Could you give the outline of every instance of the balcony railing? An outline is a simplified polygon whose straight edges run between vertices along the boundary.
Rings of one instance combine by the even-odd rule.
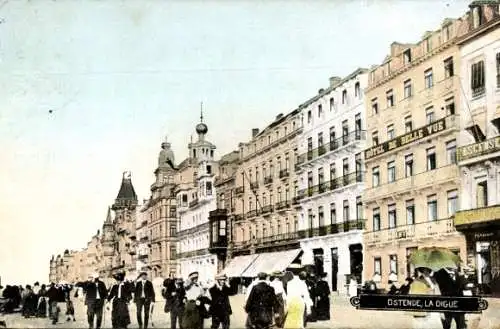
[[[500,208],[499,204],[494,206],[484,207],[474,209],[458,211],[455,215],[454,220],[454,225],[458,227],[476,224],[486,224],[495,221],[500,221]]]
[[[141,242],[145,242],[149,240],[149,237],[148,236],[145,236],[141,237],[139,241]]]
[[[243,220],[244,218],[243,214],[235,214],[234,217],[234,221],[237,222]]]
[[[353,173],[347,174],[343,176],[338,177],[330,181],[324,182],[320,184],[309,187],[305,189],[299,191],[299,197],[303,198],[306,197],[312,197],[312,196],[327,192],[327,191],[331,191],[357,183],[362,183],[364,179],[364,172],[355,172]]]
[[[257,189],[259,187],[259,183],[256,181],[250,183],[250,187],[253,191],[253,189]]]
[[[271,176],[266,176],[264,179],[264,184],[267,185],[272,184],[273,180],[273,177]]]
[[[347,145],[356,141],[366,140],[366,130],[356,130],[333,140],[314,149],[309,150],[305,153],[299,156],[297,163],[299,165],[312,160],[321,156],[327,153],[335,151],[342,147]]]
[[[474,98],[479,97],[485,94],[485,85],[478,87],[472,89],[472,97]]]
[[[257,216],[258,212],[257,210],[251,210],[246,213],[246,218],[252,218],[256,216]]]
[[[280,210],[285,209],[290,207],[290,201],[286,200],[285,201],[281,201],[277,203],[276,202],[275,208],[276,210]]]
[[[421,222],[411,225],[403,225],[392,228],[388,228],[376,231],[365,232],[364,239],[365,243],[373,245],[375,244],[390,243],[397,240],[427,238],[435,238],[441,235],[445,235],[455,233],[456,230],[453,224],[453,219],[448,218],[439,220]]]
[[[279,177],[280,179],[289,177],[290,173],[288,169],[283,169],[279,171]]]
[[[267,206],[263,206],[262,209],[262,214],[266,214],[272,212],[273,210],[273,206],[271,205],[265,205]]]
[[[189,206],[190,208],[196,206],[199,202],[198,198],[195,199],[190,202],[189,201]]]
[[[242,186],[238,186],[237,188],[236,186],[235,193],[238,195],[244,193],[244,187]]]

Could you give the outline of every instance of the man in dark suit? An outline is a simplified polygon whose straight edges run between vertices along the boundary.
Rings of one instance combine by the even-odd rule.
[[[267,329],[273,326],[274,314],[277,313],[275,308],[278,303],[274,289],[266,282],[267,274],[265,273],[259,273],[257,282],[253,287],[247,300],[245,307],[245,311],[247,312],[249,319],[249,324],[252,328],[259,329]]]
[[[229,297],[231,290],[227,281],[227,277],[224,275],[220,275],[215,278],[216,280],[214,286],[209,289],[209,293],[211,298],[211,310],[212,322],[211,329],[218,329],[222,324],[222,329],[229,329],[230,325],[230,316],[232,313]]]
[[[94,318],[96,318],[95,328],[100,329],[101,327],[103,312],[104,303],[107,297],[108,292],[106,287],[104,283],[98,279],[100,274],[94,273],[89,280],[83,284],[83,288],[85,295],[85,303],[87,306],[87,318],[90,329],[94,328]]]
[[[171,329],[177,329],[177,322],[179,322],[179,327],[182,328],[182,318],[185,306],[184,301],[186,294],[183,284],[182,278],[176,278],[173,288],[169,287],[168,291],[171,304],[170,316],[171,322]]]
[[[455,297],[459,297],[463,296],[463,291],[465,287],[466,282],[464,277],[460,275],[457,269],[442,269],[432,274],[439,287],[442,296],[446,296]],[[445,312],[442,321],[443,329],[450,329],[453,318],[455,321],[457,329],[465,329],[467,328],[465,320],[465,313],[453,312]]]
[[[137,282],[135,286],[135,292],[134,297],[137,308],[137,321],[140,329],[147,329],[149,320],[149,314],[151,306],[155,303],[155,294],[153,286],[151,281],[147,280],[147,273],[142,271],[139,275]],[[144,310],[144,327],[142,316],[143,308]]]

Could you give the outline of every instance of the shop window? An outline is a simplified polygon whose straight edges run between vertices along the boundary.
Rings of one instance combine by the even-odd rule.
[[[487,181],[482,181],[477,184],[476,198],[477,202],[477,208],[485,207],[488,206],[488,186]]]

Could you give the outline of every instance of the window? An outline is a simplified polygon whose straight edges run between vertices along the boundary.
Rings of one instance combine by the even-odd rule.
[[[335,224],[337,222],[336,215],[336,208],[335,203],[331,203],[330,206],[330,224]]]
[[[433,72],[432,68],[430,69],[429,69],[424,72],[425,88],[432,88],[433,86]]]
[[[361,96],[360,84],[361,83],[357,82],[356,81],[354,89],[355,91],[355,97],[356,97],[360,98]]]
[[[177,232],[176,231],[176,226],[174,225],[170,225],[169,229],[170,237],[175,237]]]
[[[335,162],[334,162],[330,164],[330,180],[334,180],[336,177],[336,171]]]
[[[335,131],[335,127],[333,125],[329,130],[329,134],[330,150],[333,150],[337,148],[336,135]]]
[[[361,139],[362,124],[361,115],[361,114],[359,113],[355,115],[355,126],[356,138],[357,140]]]
[[[170,246],[170,259],[176,259],[177,255],[176,248],[175,246]]]
[[[428,52],[432,50],[432,44],[431,39],[429,36],[426,40],[425,38],[425,46],[426,52]]]
[[[412,131],[413,127],[412,123],[412,119],[411,115],[407,116],[406,116],[404,120],[405,120],[405,133],[408,133]]]
[[[308,112],[308,117],[307,122],[310,123],[312,122],[312,113],[310,109]]]
[[[307,213],[308,215],[309,229],[312,229],[313,227],[313,221],[314,217],[312,209],[308,209]]]
[[[500,53],[497,53],[496,56],[496,80],[497,88],[500,88]]]
[[[381,227],[380,218],[380,209],[378,208],[374,208],[373,211],[373,231],[380,231]]]
[[[396,205],[394,204],[390,204],[392,205],[388,205],[388,224],[390,229],[393,228],[395,228],[397,224],[396,213]]]
[[[485,80],[484,61],[480,61],[471,65],[471,84],[472,96],[474,97],[478,97],[483,95],[485,91]]]
[[[313,185],[313,173],[314,172],[310,171],[308,173],[308,188],[311,188]]]
[[[403,52],[403,60],[404,64],[409,64],[411,61],[412,60],[411,55],[411,49],[408,49]]]
[[[456,146],[456,142],[457,141],[453,140],[446,143],[447,162],[449,164],[456,164],[457,162]]]
[[[364,215],[363,214],[363,207],[362,198],[363,197],[359,196],[357,197],[356,198],[356,219],[363,219]]]
[[[318,170],[318,186],[319,184],[321,189],[322,188],[321,184],[322,186],[324,182],[324,172],[323,167],[320,167]]]
[[[310,160],[311,160],[313,156],[312,152],[313,148],[313,144],[312,137],[309,137],[307,141],[307,159]]]
[[[428,196],[427,200],[428,216],[428,221],[435,221],[438,219],[437,208],[437,199],[436,195],[430,195],[432,196]]]
[[[426,150],[427,156],[427,169],[428,171],[436,169],[436,160],[435,147],[432,147]]]
[[[376,131],[372,133],[372,144],[373,146],[377,146],[379,144],[378,133],[377,131]]]
[[[372,115],[377,115],[378,113],[378,107],[377,98],[375,98],[371,100]]]
[[[222,221],[219,221],[220,226],[219,227],[219,236],[226,236],[226,221],[224,220],[220,220]]]
[[[330,98],[329,103],[329,107],[330,111],[333,111],[335,103],[334,105],[334,98],[332,98],[334,97]]]
[[[395,161],[392,161],[387,164],[388,179],[388,183],[391,183],[395,181],[396,177]]]
[[[412,86],[411,79],[407,79],[409,80],[404,81],[404,97],[405,99],[411,97],[412,95]]]
[[[323,146],[323,133],[321,132],[319,133],[318,134],[318,148],[324,147]]]
[[[342,135],[343,145],[346,145],[349,141],[349,131],[348,120],[344,120],[342,123]]]
[[[415,224],[415,209],[414,200],[412,199],[406,201],[406,219],[407,225],[411,225]]]
[[[395,137],[394,126],[395,125],[391,124],[387,126],[387,140],[390,140],[394,138]]]
[[[454,76],[454,70],[453,57],[450,57],[446,59],[445,58],[444,62],[445,78],[449,78],[453,76]]]
[[[380,178],[379,167],[377,166],[372,169],[372,187],[376,187],[379,186],[380,182]]]
[[[347,104],[347,90],[343,90],[342,95],[342,104]]]
[[[374,260],[374,275],[381,275],[382,268],[381,267],[381,258],[379,257],[375,257]]]
[[[458,192],[457,190],[447,191],[448,203],[448,217],[450,217],[454,216],[458,209]]]
[[[318,118],[321,118],[323,114],[322,106],[320,103],[318,106]]]
[[[319,227],[323,227],[325,226],[324,217],[324,213],[323,206],[319,206],[318,209],[318,225]]]
[[[409,155],[405,155],[405,177],[409,177],[413,175],[413,154],[407,154]]]
[[[350,213],[349,202],[348,200],[344,200],[343,203],[343,221],[345,222],[349,222],[350,218]]]
[[[426,124],[431,124],[435,119],[434,113],[433,106],[429,106],[431,107],[426,108]]]
[[[387,107],[389,108],[394,106],[394,101],[393,90],[391,89],[387,91],[386,94]]]
[[[446,115],[454,115],[455,113],[455,109],[454,98],[452,97],[450,98],[445,100],[445,104]]]
[[[389,261],[390,273],[398,274],[397,257],[397,255],[393,255],[395,254],[389,256]]]
[[[476,196],[477,204],[477,208],[485,207],[488,206],[488,186],[487,181],[482,181],[477,184]]]
[[[450,25],[445,25],[447,26],[443,27],[443,41],[446,42],[450,40]]]

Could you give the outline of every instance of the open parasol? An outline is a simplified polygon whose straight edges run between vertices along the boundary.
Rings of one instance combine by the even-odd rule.
[[[447,248],[433,247],[426,247],[419,249],[412,253],[409,259],[409,262],[418,268],[419,267],[427,268],[433,271],[437,271],[444,268],[457,268],[461,261],[460,257]]]

